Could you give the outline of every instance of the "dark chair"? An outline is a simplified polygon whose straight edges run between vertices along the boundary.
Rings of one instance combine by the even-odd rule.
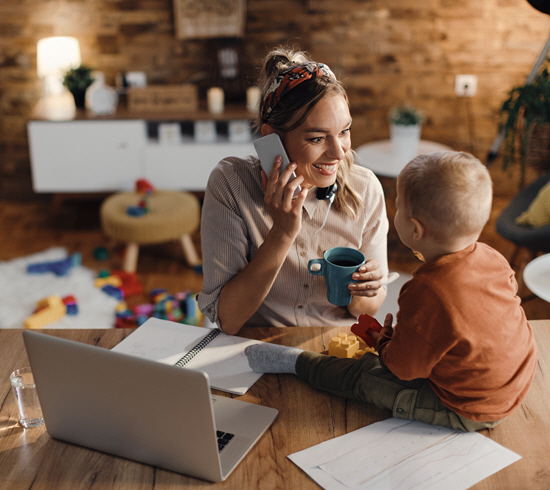
[[[516,271],[521,289],[522,286],[522,271],[525,264],[541,253],[550,253],[550,224],[540,227],[535,228],[517,225],[514,220],[522,213],[526,211],[542,187],[550,181],[550,172],[539,178],[518,193],[501,213],[497,219],[496,226],[497,233],[503,237],[516,245],[511,258],[509,260],[510,264]],[[518,258],[526,249],[528,253],[527,261],[518,265]]]

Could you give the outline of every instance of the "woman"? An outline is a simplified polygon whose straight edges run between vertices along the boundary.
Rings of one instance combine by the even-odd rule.
[[[259,160],[253,156],[244,159],[229,157],[220,162],[210,176],[203,207],[201,227],[204,285],[198,299],[200,310],[226,333],[236,334],[242,326],[269,325],[278,326],[349,325],[362,313],[375,314],[386,297],[382,282],[387,275],[386,239],[388,227],[383,193],[380,184],[371,171],[354,164],[350,136],[351,118],[345,89],[326,65],[309,61],[304,54],[280,48],[267,55],[262,74],[262,101],[257,126],[264,136],[275,131],[281,138],[292,164],[279,176],[281,159],[277,157],[269,177],[262,171]],[[345,308],[332,305],[327,301],[324,277],[309,274],[307,263],[312,258],[321,257],[324,251],[335,246],[345,246],[360,249],[368,260],[353,277],[356,283],[349,285],[353,301]],[[294,193],[299,185],[302,189],[295,198]],[[296,179],[289,179],[294,171]]]

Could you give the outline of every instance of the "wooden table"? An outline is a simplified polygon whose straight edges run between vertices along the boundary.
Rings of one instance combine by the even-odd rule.
[[[17,410],[10,390],[9,373],[28,364],[20,330],[0,330],[0,489],[5,490],[76,490],[83,489],[106,490],[165,490],[211,486],[239,489],[313,489],[319,487],[286,457],[290,454],[391,416],[390,412],[316,391],[293,375],[265,375],[240,399],[277,408],[280,415],[273,425],[225,482],[214,484],[54,440],[47,433],[44,426],[24,431],[17,423]],[[539,349],[539,363],[532,388],[522,407],[500,426],[481,433],[521,455],[522,459],[472,487],[478,490],[535,489],[546,490],[550,487],[550,418],[545,412],[550,405],[550,320],[532,321]],[[341,331],[350,331],[343,328],[306,327],[302,328],[265,328],[244,330],[240,335],[321,352],[325,351],[332,336]],[[108,348],[113,347],[133,330],[112,329],[108,330],[43,330],[50,334]]]

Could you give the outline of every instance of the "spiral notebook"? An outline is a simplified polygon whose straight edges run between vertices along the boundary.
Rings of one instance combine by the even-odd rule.
[[[208,374],[211,388],[239,395],[243,394],[261,377],[261,373],[255,373],[249,366],[244,350],[249,345],[260,343],[260,341],[252,340],[226,334],[220,330],[193,326],[154,318],[150,318],[111,350],[160,362],[161,363],[201,370]]]

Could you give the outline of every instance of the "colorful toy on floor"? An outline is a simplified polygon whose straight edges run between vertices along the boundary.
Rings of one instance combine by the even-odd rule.
[[[122,279],[119,277],[112,275],[105,277],[99,277],[94,280],[94,286],[98,288],[102,288],[104,286],[108,284],[116,287],[120,287],[122,284]]]
[[[27,265],[27,273],[36,274],[51,272],[58,276],[65,276],[70,270],[73,267],[81,265],[82,261],[82,257],[80,253],[76,252],[66,258],[61,260],[29,264]]]
[[[124,299],[124,292],[119,288],[110,284],[106,284],[101,287],[102,291],[108,295],[113,297],[121,301]]]
[[[116,314],[116,321],[115,326],[118,328],[134,328],[144,323],[148,318],[153,317],[191,325],[199,325],[202,317],[196,301],[196,294],[186,291],[179,292],[175,295],[171,295],[163,288],[156,288],[150,291],[151,303],[140,304],[131,309],[128,308],[125,303],[119,303]]]
[[[375,340],[369,332],[372,331],[379,333],[382,329],[382,327],[378,321],[371,316],[366,314],[361,314],[358,319],[358,322],[352,325],[351,331],[362,339],[369,347],[373,347],[375,343]]]
[[[136,273],[115,270],[111,273],[106,270],[102,270],[98,273],[98,277],[94,281],[95,286],[102,289],[105,293],[118,298],[121,300],[128,297],[137,295],[143,293],[143,286],[139,280]]]
[[[78,313],[78,305],[74,296],[70,295],[69,296],[63,297],[62,300],[65,305],[66,309],[66,314],[71,316],[79,314]]]
[[[109,253],[106,247],[100,246],[101,247],[96,247],[93,252],[95,260],[107,260],[109,257]]]
[[[24,323],[25,328],[34,329],[41,328],[60,319],[67,314],[74,315],[78,313],[78,306],[75,298],[71,295],[62,298],[57,295],[52,295],[37,302],[36,307],[32,315],[27,318]]]
[[[113,276],[120,278],[122,284],[118,287],[123,291],[126,298],[137,295],[143,293],[143,286],[135,272],[128,272],[120,270],[114,270],[112,273]]]

